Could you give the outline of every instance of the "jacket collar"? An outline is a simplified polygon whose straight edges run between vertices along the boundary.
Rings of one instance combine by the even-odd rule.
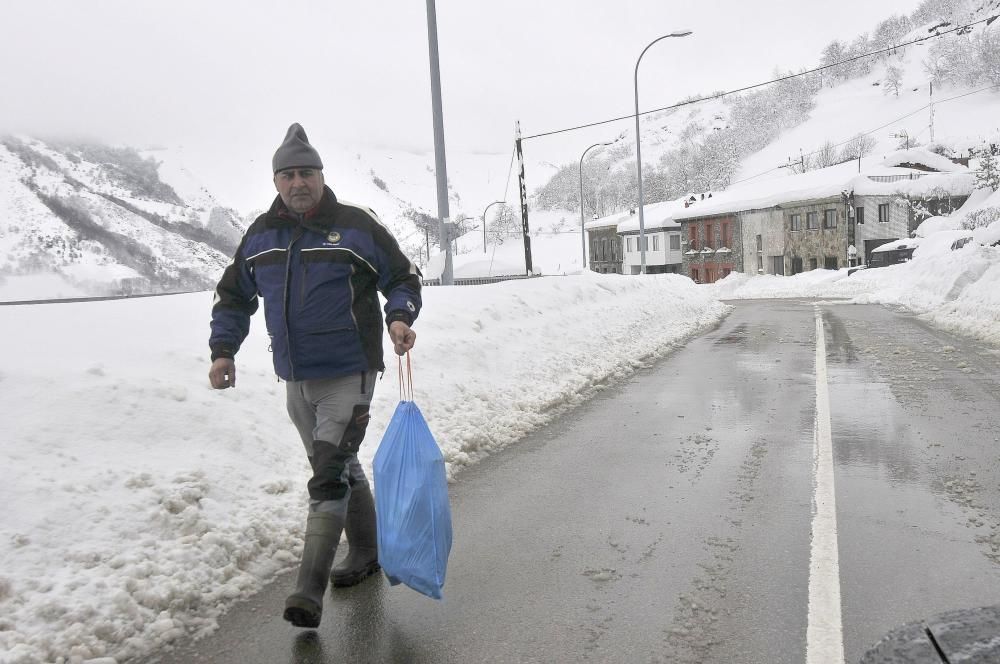
[[[325,233],[334,225],[335,215],[338,204],[335,194],[328,186],[324,184],[324,192],[319,203],[313,208],[301,216],[287,208],[280,195],[276,196],[268,212],[268,217],[280,223],[301,224],[306,227]]]

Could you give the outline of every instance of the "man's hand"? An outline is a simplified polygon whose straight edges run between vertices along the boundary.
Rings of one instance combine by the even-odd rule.
[[[230,358],[218,358],[212,363],[209,376],[212,387],[216,389],[223,389],[235,386],[236,373],[234,360]]]
[[[405,323],[401,321],[393,321],[389,326],[389,335],[394,347],[396,354],[402,356],[414,346],[416,336],[415,332]]]

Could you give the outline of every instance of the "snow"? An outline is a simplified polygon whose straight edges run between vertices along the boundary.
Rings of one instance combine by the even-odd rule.
[[[238,358],[238,388],[215,392],[208,387],[207,323],[213,295],[207,293],[102,302],[0,307],[0,323],[8,336],[0,363],[0,395],[6,407],[0,458],[6,471],[0,501],[8,507],[0,536],[0,607],[0,663],[118,661],[146,656],[182,637],[213,631],[222,612],[298,562],[305,511],[308,466],[284,409],[283,386],[273,377],[265,332],[259,316]],[[917,252],[910,263],[856,272],[816,270],[792,277],[731,275],[714,285],[697,285],[679,275],[620,276],[586,273],[511,281],[481,286],[427,288],[413,356],[416,398],[444,453],[450,477],[544,424],[718,323],[729,310],[723,300],[746,298],[833,298],[905,308],[938,326],[1000,346],[1000,248],[973,243],[955,251]],[[372,422],[359,457],[368,468],[398,396],[394,356],[386,356],[388,370],[377,389]],[[572,264],[579,247],[578,231],[550,235],[563,242],[561,263]],[[45,348],[45,354],[24,353],[23,348]]]
[[[883,160],[882,165],[887,168],[899,167],[904,164],[920,164],[941,172],[963,172],[967,169],[945,157],[932,152],[924,148],[911,148],[893,152]]]
[[[309,468],[284,406],[284,386],[274,378],[263,322],[258,315],[238,360],[238,388],[215,392],[208,386],[208,323],[211,292],[163,297],[34,306],[0,306],[5,343],[0,351],[0,398],[4,404],[0,457],[5,473],[0,499],[6,510],[0,533],[0,664],[47,662],[105,664],[148,657],[182,637],[213,632],[224,611],[297,563],[302,542]],[[909,263],[854,272],[816,270],[790,277],[733,273],[715,284],[697,285],[678,275],[597,275],[583,270],[579,212],[530,212],[533,270],[549,276],[478,286],[426,288],[413,354],[416,398],[445,456],[449,478],[522,437],[715,325],[729,312],[728,300],[759,298],[814,298],[904,309],[939,327],[1000,347],[1000,246],[1000,220],[971,232],[975,241],[953,251],[962,221],[977,211],[1000,210],[1000,193],[976,191],[954,216],[929,218],[918,230],[920,245]],[[681,218],[835,195],[853,186],[858,194],[902,191],[915,195],[941,184],[971,192],[970,172],[924,150],[896,151],[892,132],[908,129],[915,140],[927,128],[926,95],[918,48],[904,54],[904,91],[890,98],[872,83],[883,78],[881,66],[866,77],[821,92],[810,118],[743,162],[738,179],[766,174],[684,208],[682,200],[644,206],[646,229],[672,225]],[[427,249],[404,215],[407,209],[434,210],[433,154],[327,149],[322,150],[333,190],[371,205],[412,253]],[[247,151],[237,168],[222,168],[214,145],[150,150],[161,164],[161,174],[189,204],[234,206],[244,212],[267,205],[273,196],[268,169],[272,143]],[[952,145],[979,143],[1000,112],[1000,93],[955,89],[939,92],[935,118],[936,136]],[[22,249],[10,227],[35,225],[41,234],[65,234],[18,180],[20,163],[0,145],[0,208],[14,213],[0,223],[0,255],[6,260]],[[476,222],[492,200],[518,198],[509,182],[510,154],[460,155],[449,172]],[[455,277],[525,275],[524,244],[516,237],[482,247],[482,225],[456,240]],[[873,130],[875,154],[857,161],[794,177],[782,167],[799,154]],[[675,144],[657,130],[722,116],[722,100],[643,117],[643,152],[651,161]],[[367,470],[399,396],[394,356],[386,355],[387,371],[377,388],[372,420],[360,456]],[[0,276],[0,300],[77,294],[78,288],[56,275]],[[638,229],[638,217],[627,212],[584,223],[587,228]],[[88,255],[77,269],[90,278],[111,267]],[[866,176],[913,174],[920,178],[883,184]],[[932,175],[898,167],[903,163],[924,163],[943,172]],[[431,253],[424,277],[439,275],[443,257]],[[463,217],[461,198],[452,191],[452,219]],[[528,168],[534,180],[554,169],[539,163]]]
[[[0,325],[5,331],[0,392],[5,408],[0,458],[5,471],[0,500],[7,508],[0,538],[0,660],[3,664],[140,657],[186,633],[197,634],[214,629],[218,616],[237,599],[250,595],[281,570],[296,564],[304,523],[308,467],[298,439],[284,412],[283,387],[273,376],[264,328],[259,316],[237,360],[238,388],[221,392],[209,389],[207,340],[211,292],[157,298],[0,308]],[[443,449],[450,475],[510,444],[610,383],[616,382],[719,321],[728,308],[685,277],[669,275],[638,279],[588,273],[471,287],[427,287],[413,355],[416,399]],[[367,467],[398,398],[394,355],[376,393],[371,426],[360,456]],[[45,348],[45,353],[25,353],[24,348]]]

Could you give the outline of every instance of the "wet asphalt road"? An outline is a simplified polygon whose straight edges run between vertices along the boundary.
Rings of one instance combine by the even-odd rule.
[[[292,629],[279,616],[294,575],[286,575],[223,618],[217,634],[164,655],[161,662],[266,663],[382,662],[654,662],[798,663],[806,662],[816,409],[816,310],[822,314],[831,410],[844,653],[850,663],[893,626],[946,610],[1000,603],[1000,352],[960,339],[880,307],[784,300],[734,303],[736,310],[716,329],[516,445],[463,473],[450,487],[455,541],[442,603],[374,577],[356,588],[328,593],[322,626],[317,631]]]

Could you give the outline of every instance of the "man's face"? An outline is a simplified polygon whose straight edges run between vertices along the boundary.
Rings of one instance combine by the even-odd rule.
[[[300,214],[307,212],[318,204],[323,195],[324,181],[321,170],[310,168],[293,168],[280,171],[274,175],[274,182],[277,190],[282,200],[290,210]]]

